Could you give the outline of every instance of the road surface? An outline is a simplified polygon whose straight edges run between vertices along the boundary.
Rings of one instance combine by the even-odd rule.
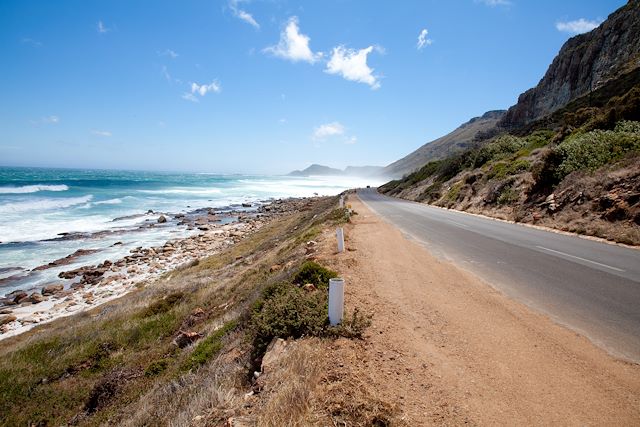
[[[617,356],[640,363],[640,250],[586,239],[438,208],[381,195],[374,189],[358,190],[358,196],[370,209],[436,254],[477,275],[504,293],[548,315],[557,321],[585,335],[595,343]]]

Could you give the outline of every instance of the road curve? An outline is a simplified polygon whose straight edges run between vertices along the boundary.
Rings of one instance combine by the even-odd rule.
[[[624,247],[467,214],[385,196],[372,189],[360,189],[358,197],[372,210],[434,253],[477,275],[504,293],[548,315],[557,321],[583,334],[616,356],[635,362],[640,364],[640,250]]]

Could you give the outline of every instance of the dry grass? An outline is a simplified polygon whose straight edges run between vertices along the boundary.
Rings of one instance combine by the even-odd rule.
[[[276,219],[223,253],[214,255],[188,268],[172,272],[119,299],[86,312],[55,321],[3,342],[0,352],[0,425],[66,424],[72,421],[80,425],[189,425],[197,415],[204,415],[217,423],[240,411],[244,394],[249,387],[248,368],[250,364],[251,344],[244,329],[250,306],[266,285],[288,278],[302,262],[304,253],[301,237],[312,233],[326,221],[332,221],[331,215],[337,199],[318,199],[308,210]],[[186,329],[200,333],[205,337],[182,350],[171,343],[178,332]],[[239,320],[240,328],[217,336],[214,331],[230,320]],[[205,341],[211,336],[211,348],[197,354],[199,363],[189,364],[199,343]],[[283,265],[292,260],[292,266],[271,271],[270,266],[277,264]],[[205,314],[194,320],[192,313],[200,309]],[[298,392],[289,388],[292,400]],[[297,372],[310,369],[302,364]],[[164,298],[180,294],[179,298]]]
[[[290,344],[285,355],[278,362],[266,376],[264,380],[268,386],[263,389],[261,398],[262,403],[256,411],[258,413],[257,426],[305,426],[311,424],[315,417],[312,412],[312,398],[320,377],[324,362],[323,342],[318,339],[303,339]]]

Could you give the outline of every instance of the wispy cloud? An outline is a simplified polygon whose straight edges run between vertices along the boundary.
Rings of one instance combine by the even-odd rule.
[[[170,49],[166,49],[165,51],[159,52],[158,53],[159,56],[166,56],[172,58],[170,59],[174,59],[176,58],[180,55],[174,51]]]
[[[367,84],[373,89],[378,89],[380,86],[379,78],[373,75],[374,69],[370,68],[367,63],[367,57],[374,49],[373,45],[359,50],[349,49],[343,46],[339,46],[333,49],[331,57],[324,72],[331,74],[337,74],[348,80]]]
[[[112,135],[113,134],[109,131],[101,130],[92,130],[91,133],[96,136],[103,137],[111,137]]]
[[[476,3],[481,3],[491,7],[502,6],[508,6],[512,4],[513,3],[509,0],[475,0]]]
[[[571,21],[561,22],[556,22],[556,29],[559,31],[574,34],[580,34],[588,32],[598,27],[602,23],[594,20],[588,20],[583,18],[579,18],[581,19]]]
[[[50,115],[50,116],[43,117],[39,119],[35,120],[31,120],[30,122],[35,125],[42,124],[52,124],[54,125],[59,123],[60,122],[60,118],[58,116],[54,115]]]
[[[348,138],[343,142],[346,144],[356,144],[357,142],[357,137],[353,136],[352,136]]]
[[[281,32],[279,41],[277,45],[264,48],[263,52],[294,62],[303,61],[313,64],[322,57],[322,53],[314,53],[309,46],[310,38],[306,35],[301,33],[298,24],[298,18],[294,16],[287,21],[286,27]]]
[[[193,94],[188,92],[184,92],[182,96],[183,99],[193,102],[199,102],[199,99]]]
[[[22,38],[21,41],[21,43],[31,45],[29,46],[36,47],[42,47],[43,45],[43,43],[37,40],[30,38]]]
[[[211,92],[216,93],[220,93],[222,89],[221,84],[216,80],[215,80],[209,84],[205,84],[191,83],[190,92],[183,93],[182,98],[189,101],[194,102],[199,102],[199,98],[196,96],[204,97],[206,94]]]
[[[228,4],[230,9],[234,16],[251,25],[257,29],[261,28],[259,24],[254,18],[251,14],[246,11],[239,8],[239,4],[243,0],[230,0]]]
[[[417,49],[420,50],[424,48],[424,47],[432,44],[433,43],[432,39],[427,38],[428,32],[429,31],[425,28],[424,30],[423,28],[419,34],[417,44]]]
[[[111,29],[106,27],[104,23],[100,20],[97,24],[97,32],[101,34],[105,34],[112,30]]]

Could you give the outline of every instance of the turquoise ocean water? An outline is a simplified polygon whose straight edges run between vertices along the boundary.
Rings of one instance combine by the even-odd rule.
[[[353,178],[331,177],[313,177],[307,178],[275,176],[223,175],[208,174],[27,168],[0,168],[0,296],[15,289],[29,289],[54,281],[57,270],[28,275],[28,281],[2,280],[9,277],[23,274],[36,267],[68,255],[79,249],[101,249],[96,255],[81,258],[80,265],[86,265],[124,256],[133,247],[159,245],[170,239],[189,235],[187,230],[176,226],[158,227],[127,234],[127,230],[137,229],[146,221],[155,221],[160,213],[172,214],[189,212],[199,208],[239,208],[242,203],[265,201],[274,198],[337,194],[345,189],[374,183]],[[83,233],[81,238],[63,239],[64,233]],[[100,231],[118,231],[100,235]],[[115,241],[124,243],[114,247]],[[151,209],[155,214],[146,214]]]

